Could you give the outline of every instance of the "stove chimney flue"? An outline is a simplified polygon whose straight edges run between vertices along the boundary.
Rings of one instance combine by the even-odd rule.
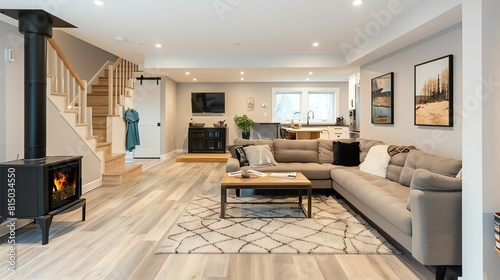
[[[24,121],[25,125],[24,130],[24,149],[25,159],[29,160],[44,159],[46,156],[46,92],[47,66],[47,38],[52,38],[52,20],[48,14],[35,11],[27,11],[19,13],[19,30],[24,36],[25,41],[24,52],[25,56],[24,79]]]

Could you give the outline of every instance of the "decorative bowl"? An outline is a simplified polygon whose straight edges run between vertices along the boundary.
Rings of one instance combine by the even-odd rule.
[[[200,127],[200,128],[205,126],[205,123],[194,123],[189,125],[191,126],[189,127]]]

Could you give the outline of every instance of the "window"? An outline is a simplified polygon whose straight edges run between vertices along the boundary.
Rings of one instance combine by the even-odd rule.
[[[338,109],[339,88],[272,88],[274,109],[272,118],[274,122],[288,122],[293,119],[297,122],[307,122],[307,115],[309,111],[313,111],[310,114],[311,118],[310,122],[335,122]]]

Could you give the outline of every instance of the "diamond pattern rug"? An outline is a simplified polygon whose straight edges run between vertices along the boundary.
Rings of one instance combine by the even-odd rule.
[[[345,204],[332,198],[320,197],[313,197],[312,211],[313,219],[307,219],[297,203],[297,197],[285,198],[266,198],[261,196],[251,197],[234,197],[228,196],[228,203],[235,202],[239,204],[227,204],[226,219],[220,219],[220,196],[196,196],[194,200],[188,205],[185,212],[178,222],[162,241],[156,254],[187,253],[222,253],[226,254],[241,253],[269,253],[276,254],[280,253],[303,254],[401,254],[396,249],[380,236],[381,235]],[[257,202],[263,204],[248,204]]]

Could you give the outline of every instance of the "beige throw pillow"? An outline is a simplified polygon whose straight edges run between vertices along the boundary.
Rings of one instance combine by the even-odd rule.
[[[268,145],[257,145],[253,146],[248,146],[243,148],[246,156],[250,164],[250,166],[256,167],[261,166],[265,166],[278,165],[278,164],[275,160],[273,155]]]

